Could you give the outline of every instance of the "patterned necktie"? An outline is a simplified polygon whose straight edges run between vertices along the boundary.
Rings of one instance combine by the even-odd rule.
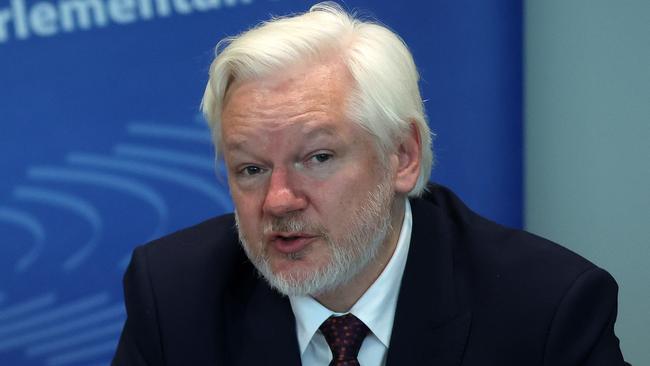
[[[357,356],[363,342],[369,330],[367,326],[360,320],[352,314],[348,314],[338,317],[332,316],[325,321],[319,328],[323,334],[332,352],[333,358],[329,365],[332,366],[359,366]]]

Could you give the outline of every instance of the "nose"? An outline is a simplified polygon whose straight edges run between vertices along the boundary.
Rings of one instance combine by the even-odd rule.
[[[297,189],[298,183],[295,177],[293,179],[287,170],[281,169],[272,171],[263,206],[263,211],[268,214],[279,217],[295,211],[303,210],[307,204],[307,198]]]

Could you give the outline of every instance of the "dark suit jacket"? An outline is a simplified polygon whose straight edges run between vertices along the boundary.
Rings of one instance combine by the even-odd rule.
[[[424,199],[412,199],[413,224],[412,239],[397,306],[387,365],[494,365],[505,366],[624,365],[623,360],[613,328],[617,310],[617,285],[609,274],[577,255],[555,244],[525,232],[502,227],[473,213],[450,190],[434,185]],[[239,245],[232,214],[204,222],[136,249],[124,279],[127,319],[112,365],[300,365],[300,358],[295,331],[295,321],[288,299],[270,289],[248,260]]]

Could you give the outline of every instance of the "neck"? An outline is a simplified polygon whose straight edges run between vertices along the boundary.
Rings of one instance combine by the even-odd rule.
[[[342,313],[348,312],[352,307],[378,278],[392,257],[397,245],[400,234],[404,216],[405,205],[403,197],[396,197],[391,208],[391,227],[374,260],[370,262],[367,266],[350,281],[331,291],[313,296],[317,301],[327,308],[335,312]]]

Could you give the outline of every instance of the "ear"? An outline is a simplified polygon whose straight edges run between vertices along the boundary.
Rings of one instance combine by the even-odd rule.
[[[396,150],[397,162],[397,169],[395,175],[395,189],[397,193],[407,194],[412,190],[416,183],[420,172],[421,157],[421,138],[415,122],[411,121],[409,132],[402,137],[401,141]]]

